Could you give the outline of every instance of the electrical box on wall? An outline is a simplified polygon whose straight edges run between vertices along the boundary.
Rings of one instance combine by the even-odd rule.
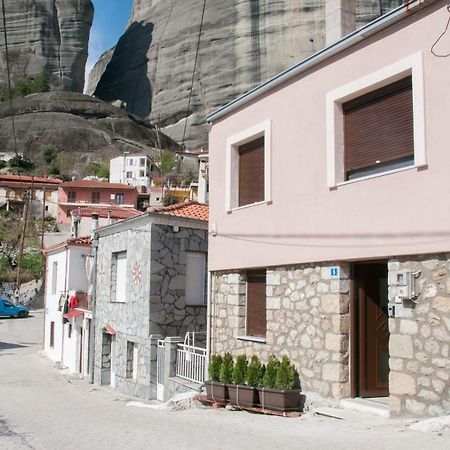
[[[397,290],[395,298],[395,303],[400,303],[407,298],[408,300],[416,298],[414,279],[415,280],[414,274],[409,270],[403,270],[396,272],[395,277],[394,284]]]

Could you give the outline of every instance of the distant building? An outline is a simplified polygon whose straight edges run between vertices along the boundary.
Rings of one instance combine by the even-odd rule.
[[[134,186],[144,186],[149,187],[151,183],[151,177],[152,165],[151,160],[148,155],[142,154],[123,154],[125,155],[114,158],[110,160],[110,183],[117,183],[126,184]]]
[[[88,207],[93,207],[99,210],[103,210],[117,211],[117,206],[122,209],[135,210],[137,205],[138,192],[135,187],[123,184],[84,180],[76,180],[60,184],[58,192],[58,211],[57,222],[63,224],[69,224],[72,220],[71,211]]]
[[[58,208],[58,188],[63,182],[59,179],[19,175],[0,175],[0,209],[22,213],[25,202],[25,194],[28,192],[31,197],[31,202],[30,215],[34,218],[42,217],[43,212],[46,217],[52,217],[56,219]]]

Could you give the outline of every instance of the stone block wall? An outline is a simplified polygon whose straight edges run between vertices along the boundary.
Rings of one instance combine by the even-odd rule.
[[[396,304],[395,318],[389,319],[390,337],[390,394],[391,410],[395,413],[407,413],[417,416],[450,414],[450,360],[449,356],[450,336],[450,253],[430,256],[403,258],[392,260],[388,263],[390,284],[389,291],[390,303]],[[417,297],[412,301],[405,300],[401,303],[395,303],[395,298],[399,293],[395,281],[396,274],[404,270],[411,270],[415,275],[415,286]]]
[[[256,353],[265,363],[272,352],[278,356],[287,354],[295,365],[299,373],[303,391],[315,391],[323,396],[344,397],[349,396],[349,265],[341,263],[338,276],[332,276],[331,268],[339,265],[330,263],[321,265],[301,265],[271,268],[267,269],[266,283],[267,331],[265,342],[257,342],[245,336],[246,292],[246,271],[214,273],[211,311],[212,315],[212,353],[222,353],[229,351],[235,356],[244,352],[248,357]]]
[[[188,228],[180,228],[175,232],[173,226],[152,224],[151,260],[151,275],[150,298],[151,311],[150,316],[151,326],[151,332],[160,334],[164,336],[184,336],[187,331],[199,331],[206,332],[206,283],[205,286],[205,305],[199,306],[187,306],[185,300],[186,272],[186,252],[201,252],[206,254],[208,249],[207,236],[207,230],[203,230]]]

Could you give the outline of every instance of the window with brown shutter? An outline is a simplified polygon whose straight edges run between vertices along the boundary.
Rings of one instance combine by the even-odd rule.
[[[265,190],[264,185],[264,137],[261,137],[238,147],[239,160],[239,169],[238,202],[238,206],[243,206],[258,202],[264,201]]]
[[[345,175],[347,180],[414,164],[413,115],[412,86],[412,80],[410,76],[396,82],[347,102],[342,105],[344,117],[344,151]]]
[[[246,334],[250,336],[266,337],[266,271],[253,271],[247,273],[247,299],[246,322]]]

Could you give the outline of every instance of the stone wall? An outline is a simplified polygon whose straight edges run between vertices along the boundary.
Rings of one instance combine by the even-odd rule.
[[[390,394],[391,410],[396,413],[405,412],[417,416],[450,414],[450,361],[449,356],[450,334],[450,254],[443,254],[434,256],[403,258],[389,261],[390,302],[396,305],[395,318],[389,319],[390,337]],[[404,300],[401,304],[395,304],[395,297],[399,294],[395,281],[396,274],[406,269],[416,274],[415,285],[417,296],[413,301]]]
[[[186,306],[185,299],[186,251],[207,252],[207,230],[202,230],[164,225],[157,225],[149,221],[135,225],[129,229],[100,238],[98,250],[97,277],[95,356],[95,382],[99,384],[108,384],[108,368],[102,367],[104,349],[102,331],[105,326],[110,326],[117,332],[113,339],[115,343],[115,375],[117,389],[127,394],[147,399],[154,398],[156,390],[156,339],[171,336],[183,337],[186,331],[206,331],[206,306]],[[113,253],[127,251],[127,279],[126,283],[127,299],[124,303],[114,301],[114,260]],[[138,369],[135,378],[127,376],[127,342],[134,342],[138,352]]]
[[[323,265],[298,265],[267,269],[267,333],[265,342],[256,342],[245,337],[246,283],[246,272],[218,272],[214,274],[212,302],[212,353],[221,353],[229,350],[234,356],[244,352],[248,357],[257,353],[265,362],[271,353],[278,355],[288,354],[299,372],[303,391],[315,391],[323,396],[344,397],[349,395],[349,370],[348,366],[349,352],[349,266],[341,263],[337,275],[332,275],[332,269],[338,264],[325,264]]]

